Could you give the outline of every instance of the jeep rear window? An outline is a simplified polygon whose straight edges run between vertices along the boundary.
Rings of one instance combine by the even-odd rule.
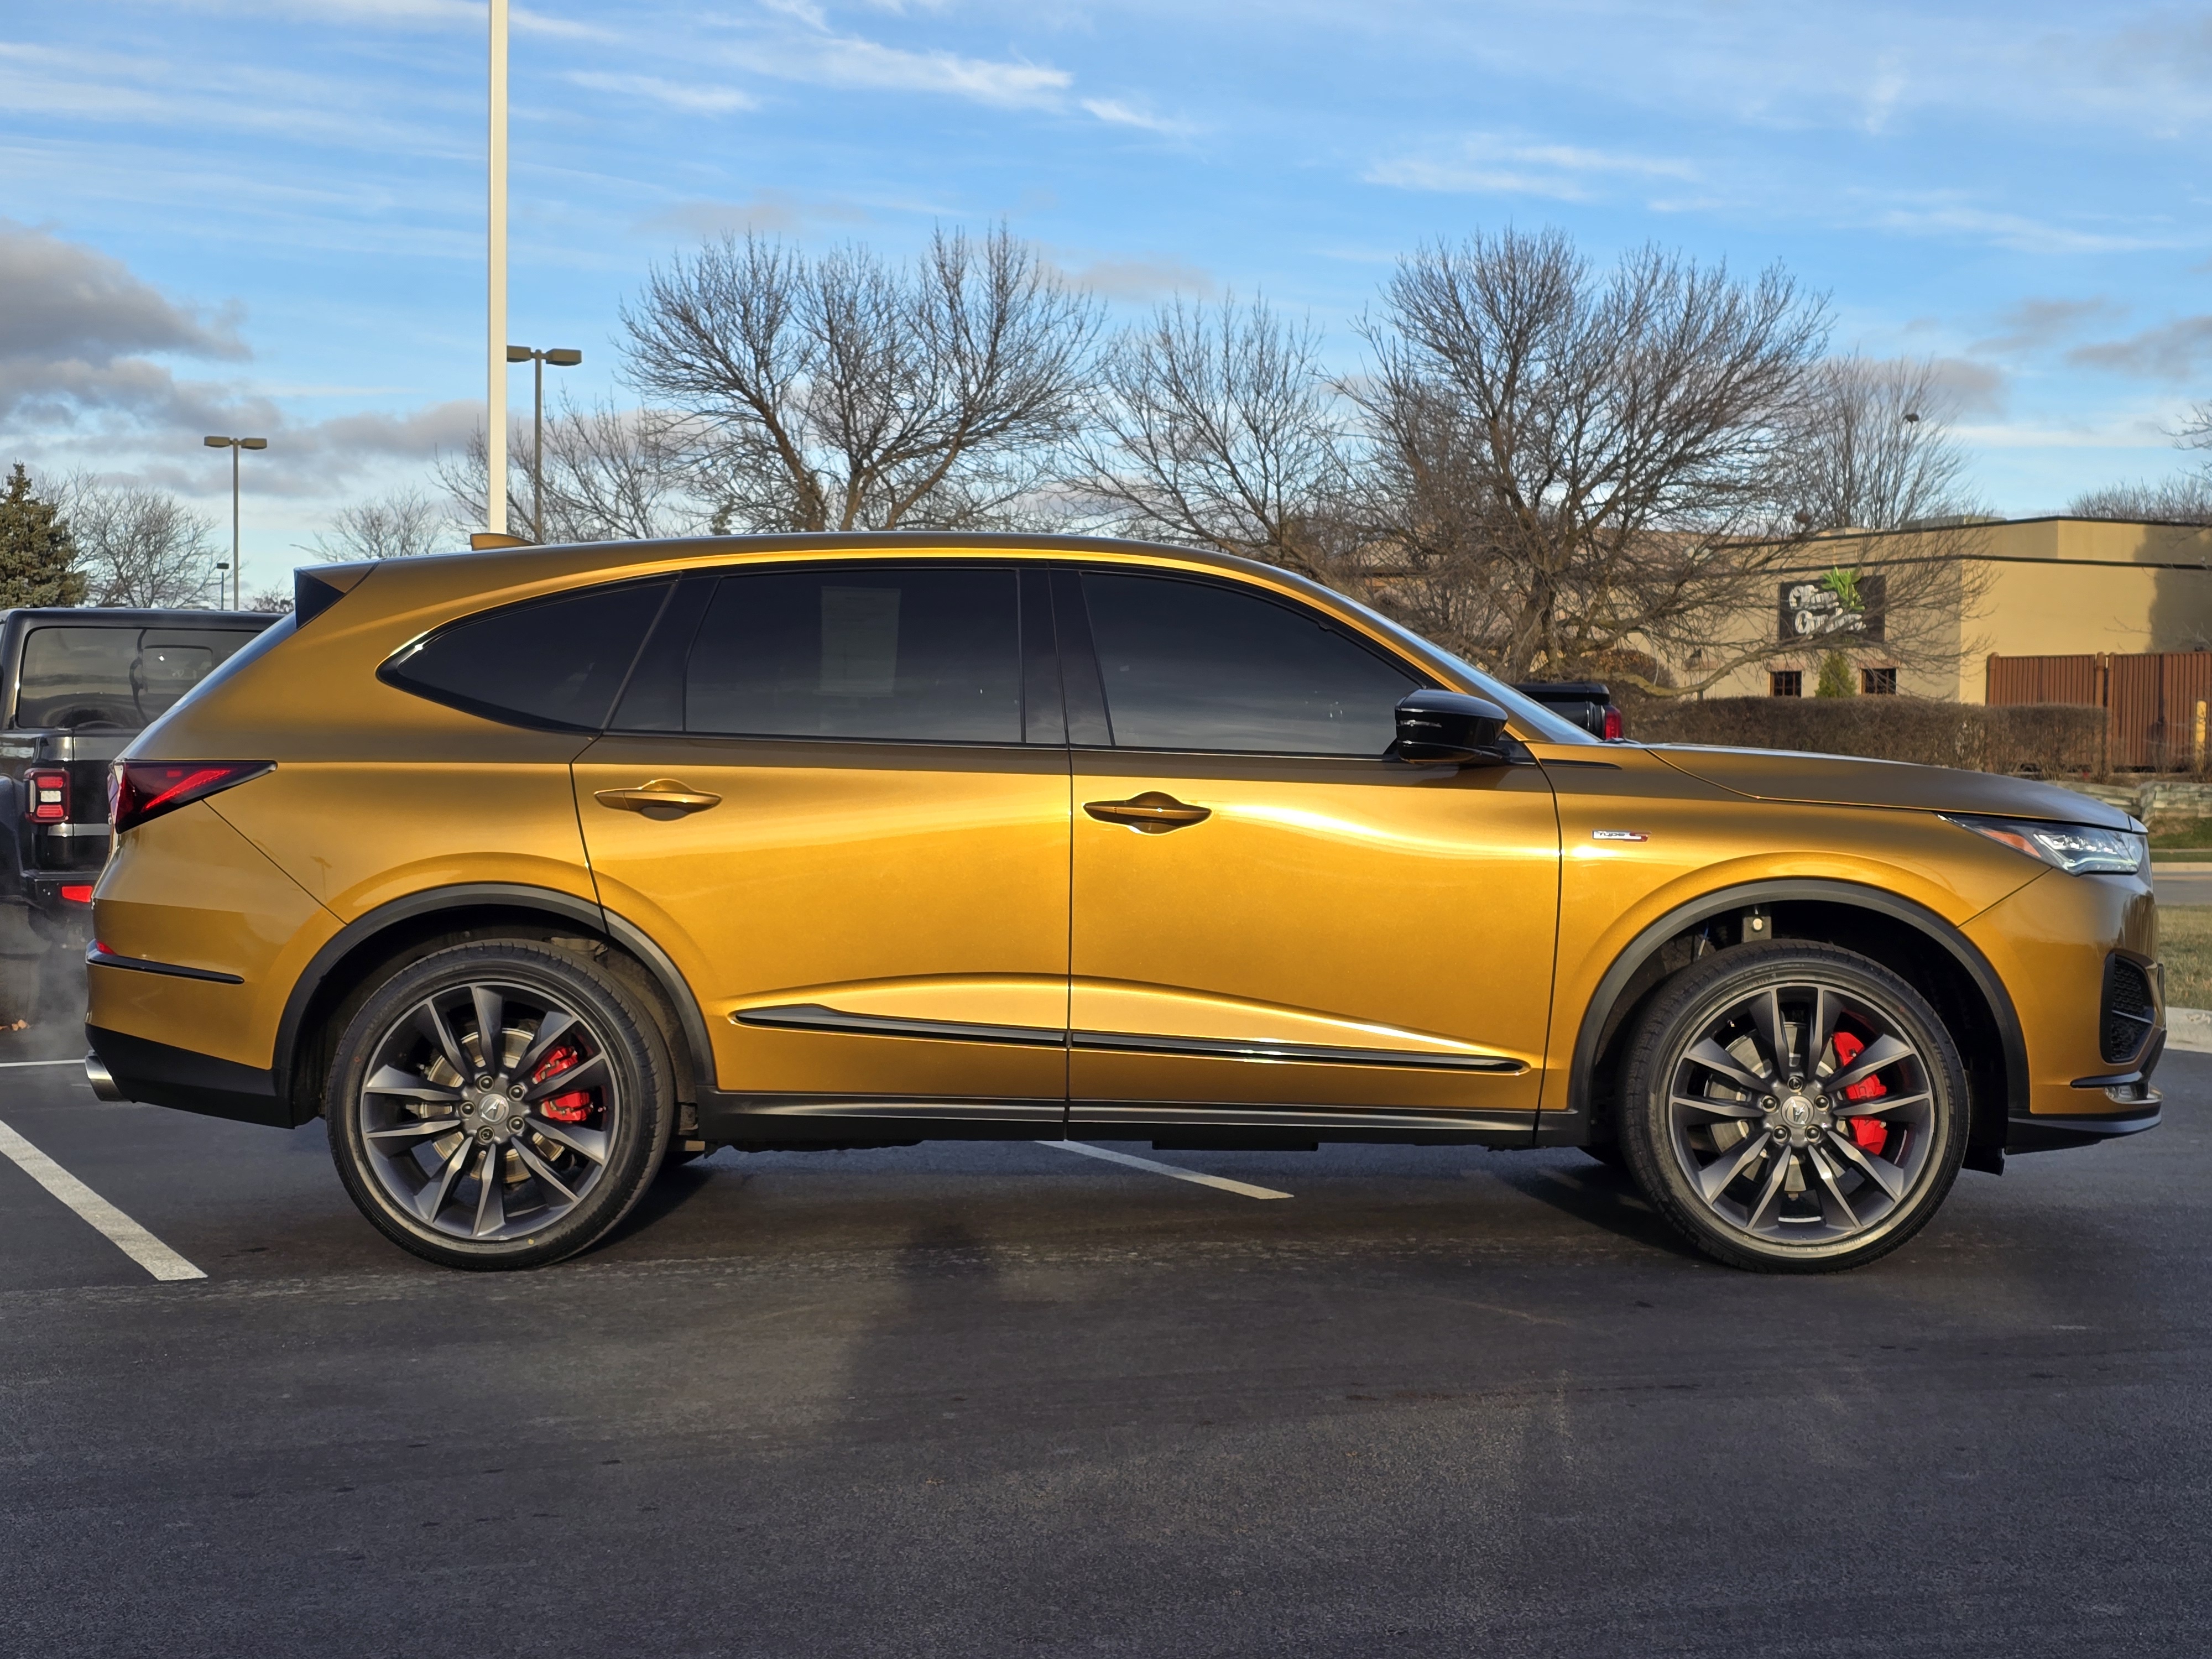
[[[13,724],[19,728],[68,729],[87,732],[139,731],[166,712],[230,656],[256,637],[258,630],[61,625],[34,628],[25,637]]]
[[[595,587],[492,611],[452,624],[396,655],[379,670],[379,678],[406,691],[495,720],[543,728],[595,732],[600,730],[673,583],[664,580]]]

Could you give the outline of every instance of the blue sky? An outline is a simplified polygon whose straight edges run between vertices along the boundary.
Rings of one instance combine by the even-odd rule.
[[[585,350],[566,383],[584,396],[616,392],[617,308],[651,264],[706,234],[751,226],[817,246],[849,238],[903,253],[940,222],[979,228],[1001,217],[1127,315],[1171,293],[1259,292],[1322,325],[1345,368],[1358,364],[1352,325],[1401,251],[1487,226],[1559,224],[1599,258],[1650,239],[1748,270],[1777,260],[1832,302],[1838,349],[1938,356],[1964,399],[1975,488],[1999,512],[2048,511],[2082,488],[2186,468],[2165,432],[2212,388],[2211,13],[2203,7],[1680,0],[1680,3],[1158,3],[542,0],[514,15],[512,338]],[[469,0],[106,0],[88,6],[13,7],[0,30],[0,460],[90,466],[222,500],[228,474],[201,432],[265,429],[272,449],[249,459],[248,560],[265,570],[349,500],[426,477],[431,453],[463,437],[482,407],[484,9]]]

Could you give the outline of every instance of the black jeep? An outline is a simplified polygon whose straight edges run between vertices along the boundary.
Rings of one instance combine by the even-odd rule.
[[[5,695],[5,724],[0,729],[0,1024],[37,1018],[40,988],[58,983],[62,976],[41,973],[41,959],[54,951],[82,951],[93,889],[108,852],[107,777],[110,763],[133,737],[185,696],[216,667],[278,618],[272,613],[94,608],[25,608],[0,611],[0,695]]]

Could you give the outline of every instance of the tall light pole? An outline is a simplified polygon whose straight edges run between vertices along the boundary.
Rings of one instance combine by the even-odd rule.
[[[269,446],[266,438],[209,435],[203,440],[205,447],[229,448],[233,459],[233,554],[230,568],[234,609],[242,609],[242,589],[240,585],[240,451],[244,450],[264,450]]]
[[[568,367],[580,365],[583,358],[580,350],[567,349],[538,349],[509,343],[506,349],[506,361],[510,363],[529,361],[533,363],[533,377],[532,532],[533,543],[544,544],[542,469],[543,448],[543,372],[544,366]]]
[[[489,0],[489,83],[488,255],[488,419],[487,530],[494,535],[505,535],[507,528],[506,393],[508,0]]]

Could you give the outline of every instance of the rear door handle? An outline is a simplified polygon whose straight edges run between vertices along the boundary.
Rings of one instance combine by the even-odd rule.
[[[1148,791],[1126,800],[1085,803],[1084,811],[1097,820],[1126,825],[1146,834],[1163,834],[1203,821],[1211,816],[1211,808],[1183,803],[1159,791]]]
[[[650,814],[668,813],[679,816],[710,809],[720,804],[721,795],[693,791],[679,781],[660,778],[632,787],[604,789],[594,792],[595,798],[603,806]]]

